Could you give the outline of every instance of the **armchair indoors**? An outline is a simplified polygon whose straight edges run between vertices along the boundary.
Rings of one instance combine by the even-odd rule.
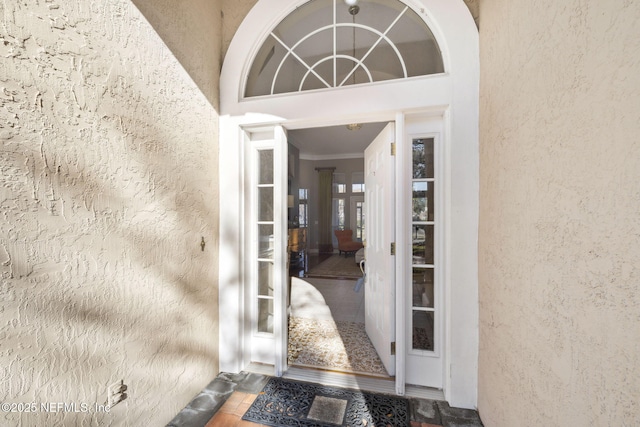
[[[354,254],[360,249],[363,248],[363,244],[361,242],[353,241],[352,238],[352,230],[348,229],[343,230],[335,230],[334,233],[338,241],[339,254],[345,253],[345,257],[349,255]]]

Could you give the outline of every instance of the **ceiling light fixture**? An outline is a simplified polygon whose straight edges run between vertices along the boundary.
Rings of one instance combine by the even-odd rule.
[[[351,131],[360,130],[362,126],[362,124],[358,123],[354,123],[346,125],[347,129]]]
[[[348,10],[349,12],[353,17],[354,23],[355,21],[355,15],[359,14],[360,8],[357,4],[357,0],[345,0],[345,4],[348,6]]]

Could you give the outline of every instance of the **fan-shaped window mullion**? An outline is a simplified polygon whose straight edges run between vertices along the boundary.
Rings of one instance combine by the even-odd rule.
[[[297,59],[300,63],[316,76],[328,88],[333,87],[327,82],[310,67],[299,55],[294,52],[295,47],[296,47],[305,40],[315,34],[325,29],[331,27],[326,27],[316,30],[309,34],[299,41],[291,48],[286,45],[282,40],[273,33],[271,33],[272,37],[280,43],[288,52],[283,58],[280,63],[277,69],[272,81],[271,94],[273,94],[278,75],[286,59],[290,55]]]
[[[299,87],[299,91],[303,90],[302,88],[307,78],[314,68],[324,62],[332,60],[334,61],[340,58],[347,59],[356,63],[355,68],[361,67],[365,72],[369,78],[369,82],[373,82],[373,77],[370,71],[363,61],[356,58],[348,55],[337,54],[329,57],[326,57],[314,63],[312,67],[305,74],[301,81]]]
[[[342,8],[342,2],[332,1],[332,6],[327,6],[328,0],[311,0],[293,12],[269,33],[279,50],[276,55],[265,55],[264,49],[260,50],[261,54],[256,58],[248,74],[245,92],[246,97],[316,89],[337,88],[347,85],[441,73],[444,69],[439,47],[429,28],[420,16],[401,0],[377,0],[371,3],[363,2],[360,11],[353,15],[353,20]],[[328,7],[332,7],[332,18],[327,16]],[[347,35],[346,30],[353,31],[353,39]],[[356,29],[361,33],[360,37],[356,38]],[[310,79],[311,74],[319,80]],[[362,71],[361,78],[355,78]],[[348,51],[353,47],[353,55]]]
[[[356,24],[355,26],[372,32],[380,36],[377,42],[373,44],[359,62],[362,63],[382,40],[386,40],[395,53],[402,66],[403,70],[404,77],[407,78],[407,73],[405,64],[402,56],[399,50],[395,44],[387,37],[381,32],[374,29]],[[357,63],[352,70],[343,80],[337,87],[342,87],[346,82],[352,75],[358,67]],[[349,27],[354,26],[351,24],[337,24],[340,26]]]

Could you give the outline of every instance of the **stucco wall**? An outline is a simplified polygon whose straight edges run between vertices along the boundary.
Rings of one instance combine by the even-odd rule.
[[[110,413],[0,413],[0,425],[44,426],[103,425],[165,425],[217,372],[217,127],[217,68],[206,76],[193,70],[219,63],[219,47],[199,52],[201,59],[194,59],[190,50],[181,51],[182,62],[190,65],[187,73],[140,12],[127,0],[48,0],[33,2],[0,2],[0,275],[0,402],[55,402],[84,404],[105,403],[107,386],[122,379],[128,387],[128,399],[112,408]],[[166,2],[158,7],[173,17],[166,25],[181,26],[181,14],[189,14],[220,28],[218,3],[202,1],[193,4]],[[172,32],[184,35],[203,26],[199,24]],[[198,86],[212,88],[205,97]],[[212,14],[200,14],[207,3]],[[200,245],[203,236],[206,244],[203,252]],[[198,85],[189,76],[197,75]]]
[[[222,29],[222,0],[131,0],[143,14],[145,18],[159,35],[175,57],[189,74],[212,105],[217,108],[219,96],[219,75],[221,64]]]
[[[640,419],[640,190],[640,58],[640,3],[632,1],[570,0],[566,1],[480,0],[481,101],[480,292],[479,411],[486,426],[542,425],[563,426],[636,426]]]
[[[222,47],[223,55],[226,54],[228,48],[238,28],[251,9],[257,2],[259,0],[223,0],[222,10],[224,18],[223,17]]]

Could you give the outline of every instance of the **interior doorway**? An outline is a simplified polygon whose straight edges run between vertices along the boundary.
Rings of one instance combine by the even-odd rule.
[[[289,151],[288,177],[290,197],[294,199],[289,205],[288,218],[294,235],[306,235],[304,255],[293,252],[290,256],[290,302],[288,322],[288,366],[391,379],[367,333],[365,325],[366,305],[364,277],[364,252],[363,243],[366,239],[365,198],[365,150],[387,122],[376,122],[348,126],[344,125],[288,131]],[[330,217],[332,236],[330,252],[322,250],[318,231],[320,218],[318,214],[323,202],[331,204]],[[329,169],[332,176],[330,199],[321,201],[319,197],[319,171]],[[353,244],[346,250],[341,250],[336,236],[346,233]]]

